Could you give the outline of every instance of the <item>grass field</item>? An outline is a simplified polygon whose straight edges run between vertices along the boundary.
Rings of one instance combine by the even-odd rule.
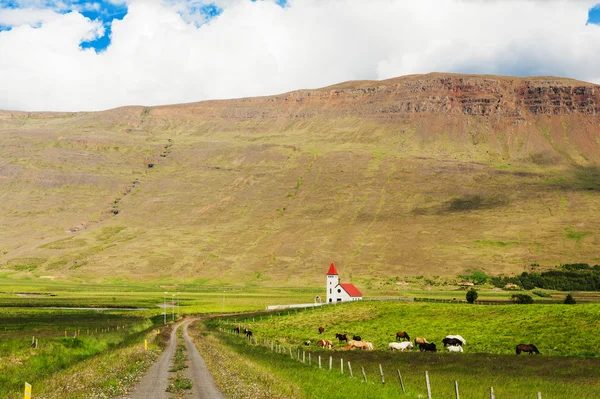
[[[386,302],[361,302],[306,311],[242,319],[221,319],[208,322],[214,335],[233,358],[238,356],[255,365],[251,367],[274,378],[293,383],[299,397],[349,398],[354,397],[398,397],[400,388],[395,373],[399,368],[404,377],[410,397],[424,396],[424,371],[430,372],[435,397],[453,397],[453,380],[459,381],[462,397],[486,397],[490,386],[494,387],[497,397],[518,399],[535,396],[538,391],[543,392],[545,398],[597,398],[600,393],[598,370],[600,366],[600,340],[596,333],[600,325],[600,306],[596,304],[570,306],[566,305],[491,306],[452,304],[433,304]],[[464,354],[451,354],[442,350],[437,353],[390,353],[386,345],[394,339],[395,331],[406,331],[412,336],[423,336],[441,346],[441,339],[448,334],[461,334],[467,341]],[[272,353],[269,347],[256,346],[237,336],[216,331],[216,326],[230,331],[237,322],[250,326],[259,343],[266,339],[284,347],[285,354]],[[341,350],[334,337],[336,331],[357,334],[376,345],[373,352]],[[309,350],[302,344],[309,338],[313,343],[320,338],[333,339],[337,347],[332,351],[320,350],[311,345],[312,367],[291,359],[288,350],[292,349],[293,358],[300,351]],[[515,345],[522,342],[535,344],[542,352],[541,356],[515,355]],[[351,383],[339,374],[340,357],[353,363],[355,379]],[[328,368],[329,356],[334,356],[334,372],[316,369],[315,358],[323,355],[324,367]],[[370,385],[360,383],[360,365],[365,368]],[[379,362],[385,371],[388,384],[381,386],[379,374]],[[321,337],[316,328],[322,324],[327,331]],[[288,388],[278,391],[283,397],[289,394]],[[222,362],[214,362],[224,368]]]

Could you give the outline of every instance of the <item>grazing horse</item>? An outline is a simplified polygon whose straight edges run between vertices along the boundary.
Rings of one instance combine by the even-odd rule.
[[[467,342],[466,341],[462,336],[458,335],[448,335],[444,338],[452,338],[460,340],[462,343],[462,345],[466,345]]]
[[[461,346],[462,348],[463,343],[461,340],[454,338],[445,338],[442,340],[444,347],[449,346]]]
[[[410,337],[409,336],[406,332],[402,331],[396,333],[396,340],[405,340],[410,341]]]
[[[245,329],[245,333],[247,337],[250,340],[251,339],[253,334],[251,330],[247,329]]]
[[[321,334],[325,331],[324,327],[321,326],[318,328],[319,334]]]
[[[360,336],[354,335],[352,339],[355,340],[360,341],[362,340]]]
[[[421,344],[428,343],[428,342],[425,337],[416,337],[414,341],[416,347],[417,346]]]
[[[363,349],[372,349],[372,344],[364,341],[350,340],[348,342],[348,346],[352,349],[356,348]]]
[[[311,341],[310,340],[306,340],[308,341],[305,341],[304,345],[306,346],[310,346],[311,345]]]
[[[390,342],[388,346],[389,350],[394,351],[392,350],[397,350],[404,351],[410,349],[414,348],[413,347],[412,343],[409,341],[399,342]]]
[[[437,351],[436,344],[434,343],[423,343],[418,345],[421,352],[426,351],[436,352]]]
[[[240,327],[238,326],[237,326],[233,329],[234,333],[235,333],[239,335],[240,331]]]
[[[530,355],[534,353],[539,354],[541,354],[540,353],[536,346],[532,344],[520,344],[516,346],[516,354],[518,355],[522,352],[528,352]]]
[[[447,348],[448,351],[451,352],[463,352],[463,350],[462,346],[458,345],[449,345]]]
[[[344,334],[336,333],[335,337],[339,340],[340,344],[343,340],[344,341],[348,342],[348,334]]]
[[[326,348],[331,349],[332,347],[332,342],[329,340],[318,340],[317,345],[323,348]]]

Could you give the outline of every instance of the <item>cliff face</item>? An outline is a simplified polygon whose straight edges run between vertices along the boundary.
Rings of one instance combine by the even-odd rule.
[[[206,117],[233,119],[278,118],[304,118],[319,115],[351,115],[381,118],[405,118],[422,114],[466,115],[523,120],[530,116],[545,115],[600,115],[600,86],[573,80],[546,77],[520,78],[440,74],[410,76],[380,81],[364,81],[350,82],[315,90],[302,90],[274,96],[221,101],[212,101],[190,104],[152,108],[152,114],[164,116],[178,116],[182,111],[189,116],[194,114]]]

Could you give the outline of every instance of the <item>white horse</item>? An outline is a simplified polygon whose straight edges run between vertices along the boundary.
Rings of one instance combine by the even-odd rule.
[[[368,342],[367,340],[366,344],[366,348],[364,349],[370,350],[374,350],[374,347],[372,342]]]
[[[449,352],[463,352],[463,350],[462,346],[456,345],[452,346],[448,346],[447,348]]]
[[[462,336],[458,335],[447,335],[445,338],[457,339],[461,341],[463,344],[464,346],[466,343],[466,341]]]
[[[409,341],[406,341],[402,342],[390,342],[388,348],[393,351],[393,350],[397,350],[404,351],[413,348],[413,344]]]

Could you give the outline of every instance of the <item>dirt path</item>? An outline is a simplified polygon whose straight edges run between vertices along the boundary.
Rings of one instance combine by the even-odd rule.
[[[166,392],[168,386],[170,373],[169,372],[177,344],[177,331],[179,327],[183,327],[183,335],[189,359],[189,368],[186,373],[192,381],[192,391],[183,395],[187,398],[216,399],[225,399],[225,396],[217,389],[213,379],[208,370],[203,359],[190,338],[187,331],[188,325],[196,319],[192,319],[181,322],[175,326],[172,331],[167,348],[139,382],[131,393],[116,399],[170,399],[182,396],[176,395]]]

